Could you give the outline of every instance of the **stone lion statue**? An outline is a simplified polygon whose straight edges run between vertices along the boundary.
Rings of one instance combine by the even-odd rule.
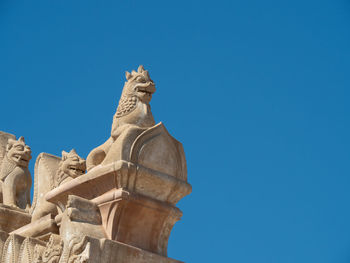
[[[87,169],[89,170],[98,165],[108,161],[108,152],[119,136],[123,133],[133,128],[147,128],[155,125],[155,121],[151,112],[150,103],[153,93],[156,91],[154,82],[150,77],[148,72],[142,65],[138,68],[137,72],[133,70],[131,73],[126,72],[126,80],[119,103],[117,110],[113,118],[111,133],[111,136],[105,143],[91,151],[87,158]]]
[[[6,205],[15,207],[29,211],[30,207],[30,191],[32,182],[30,173],[28,169],[29,162],[31,159],[31,151],[30,147],[26,145],[23,136],[18,139],[10,138],[8,139],[0,166],[0,201]],[[0,134],[2,137],[6,136],[5,132]]]
[[[75,178],[85,173],[86,169],[86,161],[78,155],[73,148],[70,152],[62,151],[62,158],[46,153],[41,153],[37,158],[35,166],[34,189],[34,195],[31,213],[32,215],[32,222],[48,214],[57,215],[57,209],[54,204],[46,201],[45,197],[46,193],[66,182]]]
[[[76,152],[74,148],[68,153],[62,150],[62,158],[59,164],[59,167],[57,171],[55,179],[55,183],[56,187],[66,182],[78,177],[82,175],[86,172],[86,163],[85,159],[81,158]]]

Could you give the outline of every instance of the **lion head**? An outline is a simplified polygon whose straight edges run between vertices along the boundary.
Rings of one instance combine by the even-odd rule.
[[[57,172],[56,185],[57,186],[64,182],[68,181],[67,178],[73,179],[85,173],[86,169],[86,161],[78,155],[74,149],[73,149],[68,153],[62,150],[62,158],[59,164],[59,168]]]
[[[21,167],[27,168],[32,157],[31,154],[31,148],[25,144],[24,138],[21,136],[18,140],[10,139],[8,141],[6,149],[6,155],[9,161],[10,161]]]
[[[126,97],[134,96],[138,97],[142,102],[148,103],[151,101],[152,95],[156,90],[155,85],[153,81],[150,77],[148,71],[144,69],[143,65],[139,66],[138,70],[136,73],[133,69],[132,73],[126,72],[126,76],[127,82],[125,83],[123,91],[122,96],[128,96]]]

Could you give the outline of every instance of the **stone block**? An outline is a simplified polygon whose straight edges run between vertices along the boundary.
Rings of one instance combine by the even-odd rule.
[[[26,212],[23,210],[13,207],[6,206],[1,204],[0,207],[0,231],[4,231],[8,233],[9,233],[25,225],[29,224],[31,220],[31,216]]]

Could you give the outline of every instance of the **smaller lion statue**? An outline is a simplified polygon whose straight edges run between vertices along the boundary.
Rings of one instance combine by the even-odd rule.
[[[8,140],[4,157],[1,163],[0,172],[0,201],[5,205],[15,207],[29,211],[30,207],[30,191],[32,182],[30,173],[28,169],[29,161],[32,159],[30,147],[26,145],[23,137],[21,137],[17,140],[13,139],[8,139]]]
[[[32,222],[35,221],[48,214],[57,215],[57,209],[55,204],[46,201],[45,196],[47,193],[60,185],[80,176],[84,174],[86,170],[86,161],[78,155],[73,148],[70,152],[62,151],[62,158],[46,153],[41,153],[36,160],[34,178],[34,190],[32,207],[31,211],[32,217]]]
[[[56,175],[55,180],[55,185],[56,187],[66,182],[78,177],[82,175],[86,172],[86,163],[85,159],[81,158],[76,152],[74,148],[68,153],[62,150],[62,158],[59,164],[59,168]]]

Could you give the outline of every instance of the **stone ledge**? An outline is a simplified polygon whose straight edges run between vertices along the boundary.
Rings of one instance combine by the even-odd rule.
[[[37,220],[17,229],[10,233],[20,235],[26,237],[32,237],[37,238],[41,240],[47,241],[50,234],[59,234],[59,232],[58,228],[54,219],[54,216],[50,214],[47,215]]]
[[[152,253],[120,242],[104,239],[100,239],[101,247],[101,262],[110,263],[118,262],[119,263],[184,263],[180,261]]]
[[[21,227],[30,223],[31,221],[31,215],[18,208],[11,207],[4,205],[0,204],[0,230],[8,233],[13,231]]]
[[[190,193],[192,189],[191,185],[184,181],[173,176],[170,176],[139,165],[135,165],[125,161],[121,160],[110,164],[96,167],[83,176],[81,176],[66,183],[52,190],[46,194],[46,200],[53,203],[66,203],[68,195],[76,195],[86,198],[90,200],[99,196],[115,188],[121,188],[148,196],[157,200],[170,203],[175,204],[182,198]],[[144,180],[142,184],[139,182],[134,186],[127,185],[129,181],[138,181]],[[125,174],[122,170],[126,169]],[[125,185],[122,183],[125,181]]]

